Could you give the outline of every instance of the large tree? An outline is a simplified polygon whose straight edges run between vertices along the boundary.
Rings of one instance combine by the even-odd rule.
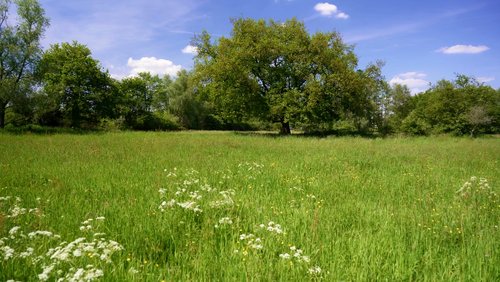
[[[338,33],[318,33],[310,35],[303,24],[295,19],[281,22],[247,19],[238,19],[233,21],[233,29],[230,38],[222,37],[214,43],[206,32],[194,40],[199,52],[196,58],[196,74],[198,82],[197,91],[207,96],[221,112],[223,118],[236,119],[246,116],[258,117],[264,120],[281,123],[281,133],[290,134],[290,123],[300,122],[304,123],[327,122],[351,115],[356,116],[365,115],[370,94],[373,70],[357,70],[357,58],[351,46],[344,44]]]
[[[43,91],[47,98],[53,101],[56,108],[51,110],[60,111],[69,124],[74,127],[80,127],[83,125],[95,125],[101,118],[114,116],[116,102],[116,96],[112,81],[108,73],[103,71],[98,61],[92,58],[90,50],[84,45],[74,42],[52,45],[43,55],[40,65],[40,72],[42,77]]]
[[[16,25],[10,25],[8,20],[11,1],[7,0],[0,0],[0,128],[4,127],[5,123],[5,114],[7,107],[27,94],[32,87],[34,82],[33,73],[41,54],[40,40],[49,22],[46,17],[43,9],[37,0],[15,0],[14,2],[17,6],[18,19]]]

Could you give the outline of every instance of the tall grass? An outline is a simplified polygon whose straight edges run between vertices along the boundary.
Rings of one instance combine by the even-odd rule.
[[[176,133],[120,133],[77,135],[0,135],[0,280],[44,280],[44,270],[48,278],[83,279],[99,278],[107,281],[264,280],[300,281],[307,280],[425,280],[492,281],[500,279],[500,203],[497,195],[499,170],[500,144],[498,139],[475,139],[443,137],[378,139],[274,137],[215,132],[180,132]],[[70,250],[65,260],[53,254],[58,248]],[[34,231],[49,231],[53,236],[27,236]],[[83,250],[93,243],[96,247],[93,252]],[[105,242],[107,247],[97,248],[98,242]],[[32,254],[26,255],[27,248],[32,248]]]

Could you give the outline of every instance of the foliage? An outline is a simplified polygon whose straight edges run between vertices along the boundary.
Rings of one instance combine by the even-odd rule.
[[[14,1],[17,8],[17,22],[15,26],[9,25],[9,9],[11,6],[11,1],[7,0],[0,0],[0,128],[4,127],[5,123],[5,115],[7,107],[16,105],[15,110],[26,109],[22,106],[32,90],[35,81],[33,73],[42,51],[40,43],[43,34],[49,23],[44,11],[40,4],[37,0],[18,0]]]
[[[213,102],[224,118],[231,120],[239,120],[251,116],[274,122],[279,122],[282,126],[281,133],[290,134],[290,124],[299,122],[309,124],[334,121],[347,116],[356,119],[370,119],[372,113],[375,109],[371,102],[372,94],[380,88],[376,85],[380,78],[379,65],[371,65],[365,70],[357,70],[357,60],[352,47],[343,43],[339,33],[317,33],[310,36],[302,23],[294,19],[282,22],[246,19],[237,19],[232,22],[233,26],[232,35],[228,38],[223,37],[213,43],[208,33],[204,33],[195,40],[198,50],[196,61],[196,72],[199,91]]]
[[[76,42],[51,45],[49,50],[44,53],[39,67],[39,71],[42,78],[43,92],[46,98],[53,102],[54,108],[50,108],[48,112],[60,112],[69,125],[73,127],[92,126],[96,125],[100,118],[111,117],[115,116],[115,106],[117,102],[113,83],[108,73],[102,71],[98,61],[92,58],[90,50],[85,46]]]
[[[414,100],[412,96],[409,88],[405,85],[395,84],[390,89],[387,96],[383,98],[385,98],[383,108],[386,129],[389,132],[397,132],[402,130],[403,121],[411,112],[414,108],[415,98]],[[407,123],[405,126],[409,126]]]
[[[500,92],[496,91],[492,88],[479,83],[472,78],[462,75],[458,75],[455,81],[441,80],[429,90],[414,97],[415,109],[403,120],[402,131],[409,133],[416,134],[449,133],[458,135],[469,134],[473,135],[479,132],[498,133],[500,128],[498,123],[500,116]]]

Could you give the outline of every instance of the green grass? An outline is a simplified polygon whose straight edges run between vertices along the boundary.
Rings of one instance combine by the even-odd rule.
[[[78,268],[103,270],[102,281],[189,281],[212,280],[299,281],[323,279],[329,281],[372,280],[475,281],[498,281],[500,277],[500,203],[493,191],[498,191],[500,140],[441,137],[392,139],[275,137],[213,132],[142,133],[118,133],[78,135],[20,135],[0,134],[0,197],[13,196],[0,202],[0,280],[37,280],[43,269],[55,263],[51,278],[73,275]],[[70,256],[66,262],[46,255],[48,250],[81,237],[91,244],[95,232],[105,232],[103,242],[116,241],[124,248],[113,252],[108,264],[89,251],[78,257]],[[47,230],[59,235],[61,239],[41,237],[34,239],[21,237],[35,230]],[[292,245],[301,250],[310,262],[279,258],[286,253],[293,256]],[[190,197],[203,196],[195,201],[202,213],[180,207],[177,203],[186,203]],[[473,176],[478,177],[465,196],[455,192]],[[93,220],[90,231],[81,231],[82,221],[104,216],[104,221]],[[284,233],[266,231],[270,221],[280,225]],[[10,218],[14,206],[28,209],[25,214]],[[30,246],[34,249],[32,255],[22,258],[18,255]],[[14,256],[6,259],[6,245],[15,250]],[[321,274],[309,274],[308,270],[316,266],[321,267]],[[490,188],[478,183],[480,177],[488,180]],[[241,234],[254,234],[253,238],[240,240]],[[233,224],[218,223],[227,216]],[[177,201],[171,208],[167,204],[172,198]],[[8,234],[17,225],[20,231]],[[164,211],[158,208],[165,200]]]

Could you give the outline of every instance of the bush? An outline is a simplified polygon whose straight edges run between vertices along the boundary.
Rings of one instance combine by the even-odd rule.
[[[414,112],[412,112],[404,119],[400,128],[403,133],[411,135],[428,135],[433,127],[429,124],[428,124],[426,120],[420,117]]]
[[[99,122],[98,128],[101,130],[108,131],[117,131],[125,129],[125,119],[122,117],[115,119],[106,118],[102,118]]]
[[[144,115],[138,118],[135,125],[133,125],[133,129],[138,130],[143,130],[147,131],[154,130],[178,130],[182,128],[179,123],[178,119],[167,112],[161,113],[155,113]]]

